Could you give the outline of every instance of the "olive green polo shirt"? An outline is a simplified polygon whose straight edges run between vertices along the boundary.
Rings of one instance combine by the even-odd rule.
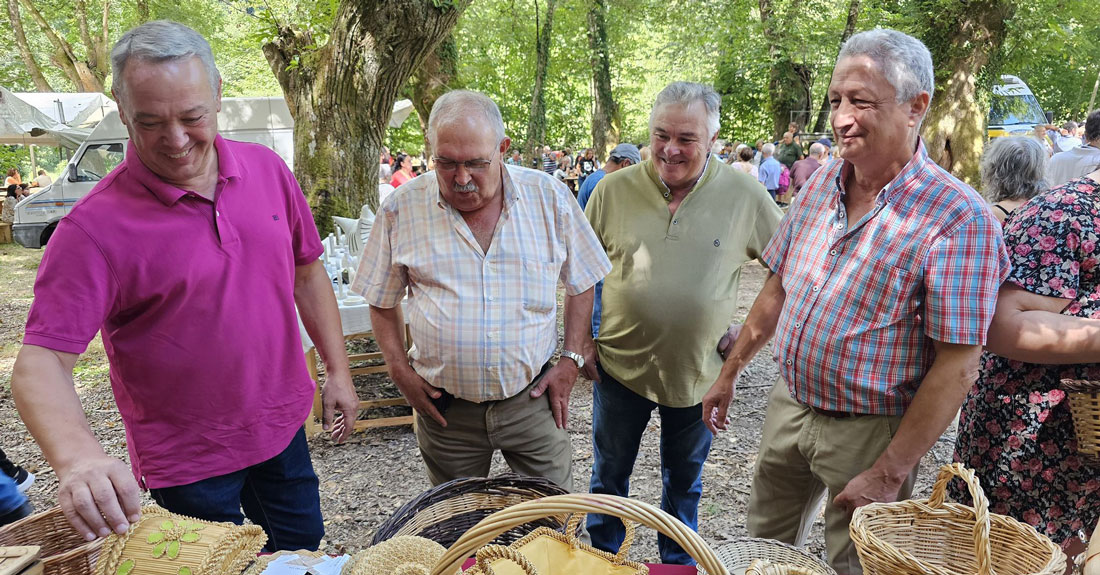
[[[597,341],[598,359],[606,372],[634,392],[664,406],[687,407],[699,404],[719,373],[722,361],[715,348],[735,315],[742,263],[759,258],[783,215],[758,180],[712,157],[700,179],[672,216],[666,189],[651,160],[608,174],[598,183],[587,205],[586,215],[613,264],[604,281],[600,333]]]

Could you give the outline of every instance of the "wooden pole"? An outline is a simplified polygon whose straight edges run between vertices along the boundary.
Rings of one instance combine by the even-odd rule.
[[[1098,88],[1100,88],[1100,71],[1098,71],[1097,79],[1094,86],[1090,99],[1089,104],[1086,110],[1086,115],[1091,112],[1094,108],[1094,104],[1097,96]]]

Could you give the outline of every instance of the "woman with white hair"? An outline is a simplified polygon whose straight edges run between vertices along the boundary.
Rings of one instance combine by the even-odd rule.
[[[1042,143],[1033,138],[1017,137],[995,138],[985,150],[981,161],[980,170],[983,193],[991,204],[995,216],[1003,224],[1012,211],[1049,187],[1045,176],[1048,170],[1048,157]]]

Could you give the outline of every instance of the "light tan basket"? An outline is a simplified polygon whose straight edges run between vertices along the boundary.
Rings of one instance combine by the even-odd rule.
[[[764,573],[771,574],[786,574],[809,573],[815,575],[837,575],[835,571],[825,562],[802,549],[771,539],[744,537],[724,545],[717,550],[717,555],[732,575],[749,575],[749,569],[754,561],[763,560],[773,565]]]
[[[930,498],[926,500],[909,500],[891,503],[873,503],[856,509],[850,525],[850,533],[866,575],[991,575],[996,574],[1029,575],[1062,575],[1067,559],[1058,546],[1030,526],[1007,516],[988,513],[988,502],[974,472],[956,463],[941,467]],[[947,483],[957,476],[964,480],[974,501],[974,507],[944,501]]]
[[[43,570],[45,575],[92,575],[104,540],[98,539],[88,542],[72,528],[58,505],[49,510],[31,515],[0,528],[0,546],[40,546]]]
[[[433,570],[431,575],[445,575],[458,569],[465,559],[490,542],[500,533],[513,527],[539,518],[568,513],[599,513],[618,517],[651,527],[676,542],[699,564],[700,572],[712,575],[729,575],[727,571],[715,553],[699,535],[674,517],[656,507],[633,499],[601,494],[571,494],[546,497],[517,504],[492,514],[464,533],[448,550]]]
[[[148,506],[142,509],[142,517],[126,534],[108,536],[101,551],[95,571],[96,575],[239,575],[253,562],[266,541],[266,536],[260,527],[253,525],[240,526],[230,523],[210,522],[177,515],[157,506]]]
[[[1100,382],[1087,380],[1061,379],[1063,389],[1067,392],[1067,400],[1072,417],[1079,453],[1095,460],[1100,460]]]

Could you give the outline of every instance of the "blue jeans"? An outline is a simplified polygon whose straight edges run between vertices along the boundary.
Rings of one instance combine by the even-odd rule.
[[[702,491],[701,472],[711,445],[712,436],[701,420],[701,405],[684,408],[662,406],[635,393],[612,378],[597,364],[600,382],[594,383],[593,418],[594,463],[590,485],[590,492],[623,496],[629,496],[629,480],[639,449],[641,438],[654,408],[658,409],[661,419],[660,449],[663,486],[661,508],[696,531],[698,526],[698,506]],[[618,551],[625,534],[622,522],[617,518],[604,515],[590,514],[586,520],[593,546],[614,553]],[[695,561],[676,543],[663,535],[658,534],[658,548],[662,562],[668,564],[694,565]]]
[[[602,296],[603,280],[599,280],[594,287],[594,296],[592,317],[591,321],[592,333],[593,340],[598,337],[601,323],[602,303]]]
[[[324,532],[318,492],[319,481],[313,469],[304,430],[300,429],[285,450],[271,459],[236,472],[210,478],[186,485],[149,490],[156,503],[172,512],[205,520],[242,524],[244,516],[264,530],[268,538],[264,551],[271,552],[282,550],[317,549]]]

